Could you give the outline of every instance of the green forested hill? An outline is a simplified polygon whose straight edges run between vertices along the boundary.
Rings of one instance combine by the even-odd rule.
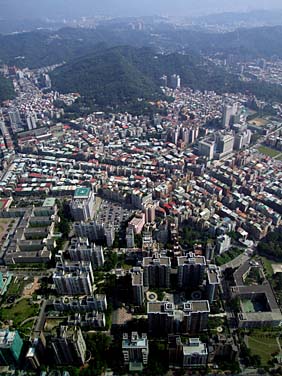
[[[15,95],[13,85],[11,81],[7,79],[0,75],[0,102],[4,101],[2,100],[12,99],[14,96]]]
[[[109,47],[127,45],[138,47],[150,46],[159,51],[170,51],[185,50],[194,53],[207,55],[220,54],[226,57],[230,54],[245,58],[270,57],[274,55],[282,58],[282,26],[253,28],[249,29],[239,29],[233,32],[224,33],[208,32],[201,30],[175,28],[168,28],[146,31],[126,30],[113,25],[106,26],[95,29],[65,28],[55,31],[43,30],[5,35],[0,35],[0,61],[7,64],[33,68],[60,63],[64,61],[69,62],[76,58],[93,52],[100,43]]]
[[[177,53],[167,54],[156,54],[151,48],[136,48],[127,46],[104,49],[84,57],[79,58],[55,70],[51,76],[54,89],[64,93],[71,92],[79,92],[82,96],[82,102],[89,104],[94,103],[98,106],[116,106],[136,102],[139,97],[148,100],[162,97],[163,95],[160,89],[160,77],[165,74],[169,76],[175,73],[181,75],[182,84],[196,90],[213,90],[219,93],[228,92],[246,92],[254,94],[259,98],[275,101],[282,101],[282,87],[260,82],[243,82],[236,76],[227,72],[222,68],[215,65],[197,55],[186,55]]]
[[[164,74],[169,76],[175,73],[180,74],[185,85],[196,88],[200,87],[205,88],[206,80],[209,69],[201,58],[197,56],[183,55],[177,53],[168,55],[156,54],[151,48],[115,47],[114,48],[103,50],[69,63],[55,70],[51,76],[54,88],[61,92],[78,92],[86,99],[95,100],[96,104],[103,106],[110,105],[118,105],[136,101],[139,97],[146,100],[162,98],[163,95],[160,89],[160,77]]]

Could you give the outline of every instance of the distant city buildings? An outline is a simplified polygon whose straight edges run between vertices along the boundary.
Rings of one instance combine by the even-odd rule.
[[[0,113],[0,162],[1,166],[0,193],[0,262],[4,268],[21,266],[30,269],[42,266],[39,282],[27,280],[30,290],[41,283],[42,291],[37,292],[41,310],[30,330],[30,342],[24,360],[26,369],[37,372],[47,365],[62,370],[70,365],[81,368],[94,355],[87,352],[82,332],[90,332],[93,337],[102,338],[110,333],[123,333],[130,329],[140,330],[112,338],[114,351],[119,345],[119,366],[125,365],[130,373],[143,372],[143,368],[150,367],[148,350],[156,345],[171,369],[195,369],[215,366],[218,373],[220,365],[229,362],[236,368],[240,345],[236,336],[224,330],[227,318],[233,328],[267,328],[281,325],[281,312],[275,291],[267,280],[260,264],[252,258],[257,242],[282,224],[281,164],[279,153],[282,149],[280,116],[250,119],[255,116],[245,105],[261,110],[265,104],[248,95],[227,93],[220,95],[212,91],[197,91],[182,87],[180,75],[164,76],[159,81],[166,95],[173,97],[174,101],[160,100],[156,103],[157,112],[153,116],[97,112],[66,122],[58,122],[65,110],[55,107],[63,100],[65,109],[76,101],[80,94],[62,94],[50,91],[43,93],[36,85],[50,87],[49,68],[34,71],[10,67],[18,97],[4,105]],[[17,333],[7,329],[0,334],[0,362],[3,366],[18,367],[23,342]],[[220,267],[215,264],[233,257],[232,248],[241,244],[246,247],[244,254],[234,260],[233,284],[225,281],[228,262]],[[18,297],[4,297],[13,275],[3,272],[0,276],[0,290],[6,304],[18,304]],[[260,134],[259,144],[269,147],[278,153],[275,159],[263,154],[261,147],[250,143],[254,131],[253,141]],[[238,68],[243,76],[248,71],[261,79],[260,71],[246,65]],[[237,308],[225,317],[224,304],[230,298]],[[216,333],[207,333],[209,317],[213,321],[215,317],[218,322]],[[64,201],[63,207],[69,209],[70,217],[57,208],[58,201]],[[49,282],[50,270],[45,270],[45,265],[53,265],[54,260],[56,264]],[[282,114],[282,107],[277,103],[272,110]],[[145,319],[149,334],[141,334]],[[2,325],[13,324],[16,329],[16,320],[12,318]],[[64,223],[69,222],[71,230],[68,236]],[[100,365],[93,358],[88,367]],[[271,77],[267,69],[264,76]]]

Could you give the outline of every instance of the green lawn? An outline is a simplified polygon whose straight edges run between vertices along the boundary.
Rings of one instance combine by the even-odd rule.
[[[221,266],[231,261],[237,257],[245,251],[242,249],[232,249],[228,251],[223,253],[219,256],[216,256],[215,260],[217,265]]]
[[[258,149],[259,152],[266,155],[272,157],[276,157],[279,153],[280,155],[280,151],[278,151],[269,147],[264,146],[260,146]]]
[[[2,308],[0,311],[0,319],[3,321],[9,320],[13,320],[13,324],[15,328],[16,327],[20,324],[26,319],[37,315],[39,311],[40,307],[38,304],[31,304],[29,303],[30,299],[24,299],[19,302],[8,308]]]
[[[25,284],[27,284],[30,282],[28,281],[24,281],[22,277],[21,279],[16,278],[18,279],[13,278],[9,286],[7,291],[6,296],[16,295],[16,296],[20,297],[24,288]]]
[[[21,335],[26,336],[30,336],[32,328],[33,328],[34,322],[35,321],[30,321],[25,324],[17,328],[20,334]]]
[[[267,366],[268,361],[272,358],[271,354],[277,352],[279,352],[279,348],[276,340],[276,336],[275,333],[272,333],[255,331],[254,333],[249,336],[248,337],[248,347],[250,348],[252,355],[259,355],[261,358],[262,366]]]
[[[273,270],[272,265],[273,261],[270,261],[270,260],[266,258],[261,256],[260,258],[263,264],[263,266],[266,272],[267,276],[268,277],[272,277],[273,275]]]

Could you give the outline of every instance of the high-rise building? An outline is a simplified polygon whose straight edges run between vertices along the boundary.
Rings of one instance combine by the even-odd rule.
[[[126,333],[123,334],[122,349],[124,359],[124,363],[129,365],[129,370],[137,370],[137,369],[142,371],[144,365],[148,365],[149,345],[147,337],[147,334],[144,334],[140,337],[137,332],[131,332],[131,336]]]
[[[13,108],[8,112],[11,128],[13,133],[16,133],[23,130],[22,126],[22,122],[20,114],[18,109],[17,108]]]
[[[20,125],[22,123],[20,114],[18,109],[16,108],[11,109],[8,113],[11,126],[12,125]]]
[[[222,124],[223,128],[229,128],[230,124],[231,118],[234,114],[234,111],[233,106],[227,105],[225,105],[223,111],[223,117]]]
[[[153,223],[155,222],[155,218],[156,206],[154,203],[150,203],[146,204],[144,209],[145,213],[145,220],[146,224],[149,223]]]
[[[231,134],[218,133],[216,136],[216,144],[217,152],[219,156],[219,158],[221,158],[231,153],[232,153],[234,144],[234,136]]]
[[[198,300],[200,301],[193,300],[195,301],[188,301],[184,303],[182,308],[184,315],[181,324],[181,333],[190,333],[194,334],[203,331],[207,329],[210,310],[209,302],[206,300]]]
[[[134,231],[133,227],[128,227],[126,230],[126,238],[127,248],[133,248],[135,247],[135,243],[134,239],[135,241]]]
[[[249,145],[251,141],[252,133],[251,131],[247,129],[235,135],[234,145],[234,149],[236,150],[240,150],[245,147]]]
[[[148,302],[147,305],[148,325],[149,331],[152,335],[157,336],[162,336],[174,333],[174,328],[175,304],[168,302]]]
[[[90,188],[84,188],[86,187],[81,188],[77,188],[74,194],[74,198],[72,201],[70,205],[71,214],[74,220],[77,221],[85,221],[92,220],[94,215],[95,200],[95,196],[93,190],[92,192]]]
[[[163,87],[167,87],[168,85],[168,79],[166,75],[163,75],[160,79],[160,85]]]
[[[181,337],[177,335],[169,335],[168,338],[168,348],[169,366],[172,367],[181,367],[183,363],[183,345],[181,339]]]
[[[90,262],[81,262],[65,261],[63,262],[58,262],[56,266],[56,270],[53,274],[53,280],[58,294],[63,295],[92,295],[93,291],[94,278],[93,271],[92,267]]]
[[[178,286],[181,288],[197,287],[203,284],[206,266],[206,261],[204,256],[197,256],[191,252],[188,255],[179,257],[177,258],[178,270]]]
[[[46,345],[45,337],[41,335],[39,335],[34,338],[30,347],[26,355],[25,359],[27,366],[31,369],[36,370],[40,369],[41,365],[44,361],[45,357]]]
[[[179,75],[175,74],[173,74],[170,78],[170,87],[173,89],[179,89],[181,86],[181,79]]]
[[[18,364],[21,353],[23,346],[23,342],[17,331],[11,331],[4,329],[6,330],[0,330],[0,365],[6,366],[10,366]]]
[[[231,240],[230,236],[229,236],[225,234],[225,235],[218,236],[216,240],[216,250],[219,254],[223,254],[221,253],[228,251],[231,245]]]
[[[210,160],[212,160],[214,158],[215,148],[215,142],[211,140],[207,140],[203,141],[200,141],[199,144],[199,154],[202,156],[206,157]]]
[[[130,273],[131,274],[132,288],[133,296],[133,300],[134,304],[138,306],[142,306],[144,302],[144,289],[143,274],[143,270],[139,267],[134,267]]]
[[[86,358],[86,345],[80,328],[76,327],[61,326],[59,331],[58,336],[51,338],[51,345],[54,352],[55,361],[57,365],[84,365]]]
[[[90,242],[101,241],[105,240],[106,238],[107,247],[111,247],[114,241],[115,237],[115,231],[114,224],[110,224],[104,225],[103,223],[99,223],[95,221],[92,221],[88,222],[76,222],[74,225],[74,229],[76,236],[85,238],[86,236]]]
[[[169,365],[173,367],[198,368],[204,367],[207,365],[208,355],[207,344],[203,343],[197,338],[190,338],[183,342],[180,336],[172,335],[168,338],[169,361]]]
[[[29,130],[35,129],[37,128],[36,119],[37,121],[36,114],[29,114],[26,118],[27,125]]]
[[[103,266],[105,261],[104,256],[103,247],[95,245],[94,243],[90,243],[87,238],[72,238],[70,246],[68,249],[70,257],[72,261],[86,261],[91,262],[92,268],[95,269],[99,268]]]
[[[188,343],[184,344],[183,347],[183,367],[186,368],[199,368],[206,367],[208,359],[208,353],[207,346],[205,343],[201,342],[199,338],[189,338]]]
[[[215,299],[215,295],[218,287],[220,283],[219,270],[219,268],[215,265],[209,264],[207,272],[207,294],[209,302],[212,303]]]
[[[171,262],[169,257],[163,256],[157,254],[152,257],[147,257],[143,258],[142,264],[144,271],[144,285],[148,287],[165,288],[170,287],[170,282]]]
[[[201,300],[197,301],[189,301],[177,306],[173,303],[162,301],[164,302],[148,302],[147,305],[148,322],[149,332],[154,336],[171,334],[175,333],[190,334],[198,333],[207,329],[208,321],[210,310],[209,302],[206,300]]]

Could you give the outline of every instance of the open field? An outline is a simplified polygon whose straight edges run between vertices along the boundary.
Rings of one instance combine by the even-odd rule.
[[[0,320],[2,321],[6,321],[11,320],[13,321],[13,325],[16,326],[20,325],[23,321],[27,319],[37,315],[39,311],[40,307],[38,304],[36,304],[30,303],[30,299],[23,299],[17,303],[15,303],[11,306],[10,307],[2,308],[0,311]]]
[[[268,122],[265,118],[257,117],[249,121],[249,124],[255,125],[260,127],[261,126],[265,126]]]
[[[267,155],[265,156],[275,157],[280,154],[280,151],[278,151],[274,149],[264,146],[260,146],[259,148],[258,146],[258,151],[261,153]]]
[[[261,256],[257,259],[260,259],[263,265],[263,266],[268,278],[271,278],[273,276],[274,272],[273,269],[273,265],[276,263],[272,263],[274,262],[270,260],[265,257]]]
[[[6,294],[6,298],[13,296],[16,298],[20,298],[23,294],[23,291],[27,285],[31,283],[33,280],[33,278],[24,279],[23,277],[19,278],[20,277],[13,277],[11,282],[9,286]]]
[[[279,349],[275,333],[267,332],[254,331],[249,337],[248,335],[248,346],[250,349],[253,355],[257,355],[261,356],[262,366],[267,366],[268,361],[271,360],[272,356],[271,354],[280,352],[279,351]]]
[[[13,219],[11,218],[12,219],[1,218],[0,221],[0,239],[1,241],[6,232],[9,226]]]

